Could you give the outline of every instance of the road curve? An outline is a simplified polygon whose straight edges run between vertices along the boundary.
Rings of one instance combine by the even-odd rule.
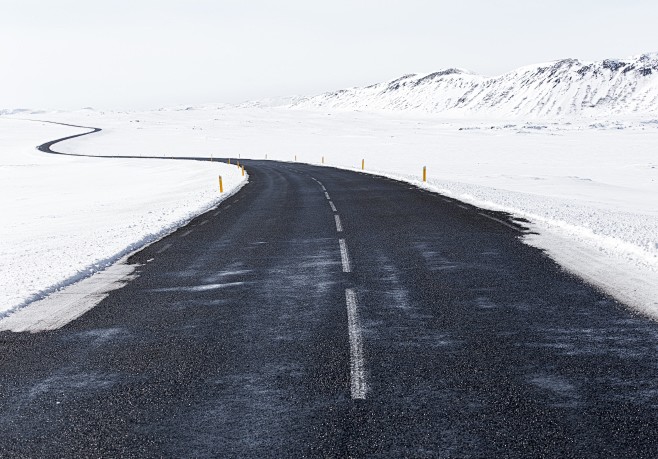
[[[89,156],[91,155],[86,155],[58,152],[51,149],[54,145],[63,141],[91,134],[102,131],[102,128],[89,127],[76,125],[50,121],[38,120],[39,122],[55,124],[72,127],[84,129],[89,129],[90,131],[61,138],[50,141],[40,145],[36,148],[40,151],[51,154],[56,154],[70,156]]]
[[[658,392],[656,388],[658,324],[637,315],[566,272],[539,251],[520,242],[521,228],[505,215],[483,211],[397,181],[354,172],[293,163],[245,161],[251,183],[219,207],[131,257],[139,277],[60,330],[34,334],[0,332],[0,457],[124,456],[139,457],[658,457]]]

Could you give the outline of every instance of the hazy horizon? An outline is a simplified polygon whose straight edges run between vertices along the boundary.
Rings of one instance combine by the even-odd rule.
[[[129,110],[204,103],[230,103],[298,95],[311,95],[342,88],[366,85],[413,73],[425,73],[456,67],[492,77],[531,64],[567,58],[594,61],[610,58],[622,58],[657,51],[658,32],[653,23],[658,14],[658,4],[645,0],[637,0],[621,5],[610,0],[555,1],[550,4],[531,4],[517,0],[505,0],[495,3],[471,0],[455,4],[422,0],[400,1],[340,1],[316,3],[287,0],[278,3],[198,0],[185,2],[144,0],[134,4],[121,0],[104,7],[77,0],[64,0],[55,4],[33,0],[10,0],[0,3],[0,36],[6,45],[0,51],[5,70],[0,77],[0,108],[75,109],[90,106],[99,109]]]

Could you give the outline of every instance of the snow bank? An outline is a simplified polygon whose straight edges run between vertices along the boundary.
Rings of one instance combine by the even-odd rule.
[[[192,161],[84,158],[49,155],[36,150],[36,146],[47,141],[86,131],[57,125],[0,118],[0,192],[3,196],[0,207],[3,223],[0,228],[0,316],[27,303],[103,268],[127,253],[157,239],[205,210],[217,205],[227,195],[245,182],[236,168],[224,164]],[[222,197],[217,190],[217,175],[222,175],[226,192]],[[130,144],[123,144],[122,152],[129,155],[132,151]],[[66,150],[66,143],[56,145],[55,149]]]
[[[429,177],[428,187],[482,207],[506,211],[530,220],[539,236],[526,238],[526,242],[541,247],[565,266],[640,311],[658,317],[658,158],[658,122],[654,119],[633,118],[617,119],[600,118],[585,121],[527,122],[477,119],[456,120],[426,115],[302,111],[282,108],[233,108],[206,106],[137,113],[102,113],[87,111],[55,115],[53,119],[74,123],[102,126],[107,129],[96,135],[72,140],[66,148],[79,153],[109,154],[123,151],[127,154],[217,155],[275,159],[292,161],[295,155],[301,161],[319,164],[323,155],[328,166],[356,168],[364,158],[367,171],[397,177],[418,184],[423,166],[427,166]]]

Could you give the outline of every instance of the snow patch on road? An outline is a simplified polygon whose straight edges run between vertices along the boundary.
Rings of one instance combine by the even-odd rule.
[[[561,235],[536,228],[542,233],[525,235],[523,239],[527,244],[542,249],[552,258],[568,270],[617,299],[623,303],[634,306],[636,310],[647,316],[658,319],[658,271],[654,266],[638,264],[637,259],[630,257],[619,256],[623,251],[615,251],[617,243],[613,241],[603,242],[599,247],[593,246],[585,241],[576,239],[567,234]],[[655,272],[653,276],[647,275],[647,272]],[[617,262],[611,264],[611,258]]]
[[[0,214],[4,218],[0,230],[0,317],[8,314],[108,267],[125,255],[163,237],[200,214],[215,207],[245,184],[247,177],[242,177],[238,168],[217,162],[70,157],[39,152],[35,147],[47,141],[89,130],[36,122],[2,118],[0,122],[3,134],[0,140]],[[223,176],[225,194],[220,194],[217,188],[217,175]],[[58,150],[67,151],[67,142],[57,145]],[[120,151],[129,155],[132,149],[128,146]]]
[[[10,315],[0,320],[0,331],[27,332],[37,332],[58,329],[79,317],[92,308],[109,295],[111,291],[121,288],[138,276],[133,274],[137,266],[128,264],[125,259],[109,267],[109,268],[39,301],[34,302]]]

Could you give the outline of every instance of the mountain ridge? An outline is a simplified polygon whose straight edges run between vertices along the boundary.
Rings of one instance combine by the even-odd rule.
[[[609,114],[614,115],[646,114],[651,115],[658,114],[658,53],[647,53],[624,59],[605,59],[601,61],[585,62],[575,59],[565,59],[525,66],[494,77],[474,74],[463,69],[451,68],[427,74],[408,74],[395,79],[362,87],[349,88],[294,100],[289,107],[307,109],[330,109],[373,111],[412,111],[458,115],[482,114],[487,115],[550,117]]]

